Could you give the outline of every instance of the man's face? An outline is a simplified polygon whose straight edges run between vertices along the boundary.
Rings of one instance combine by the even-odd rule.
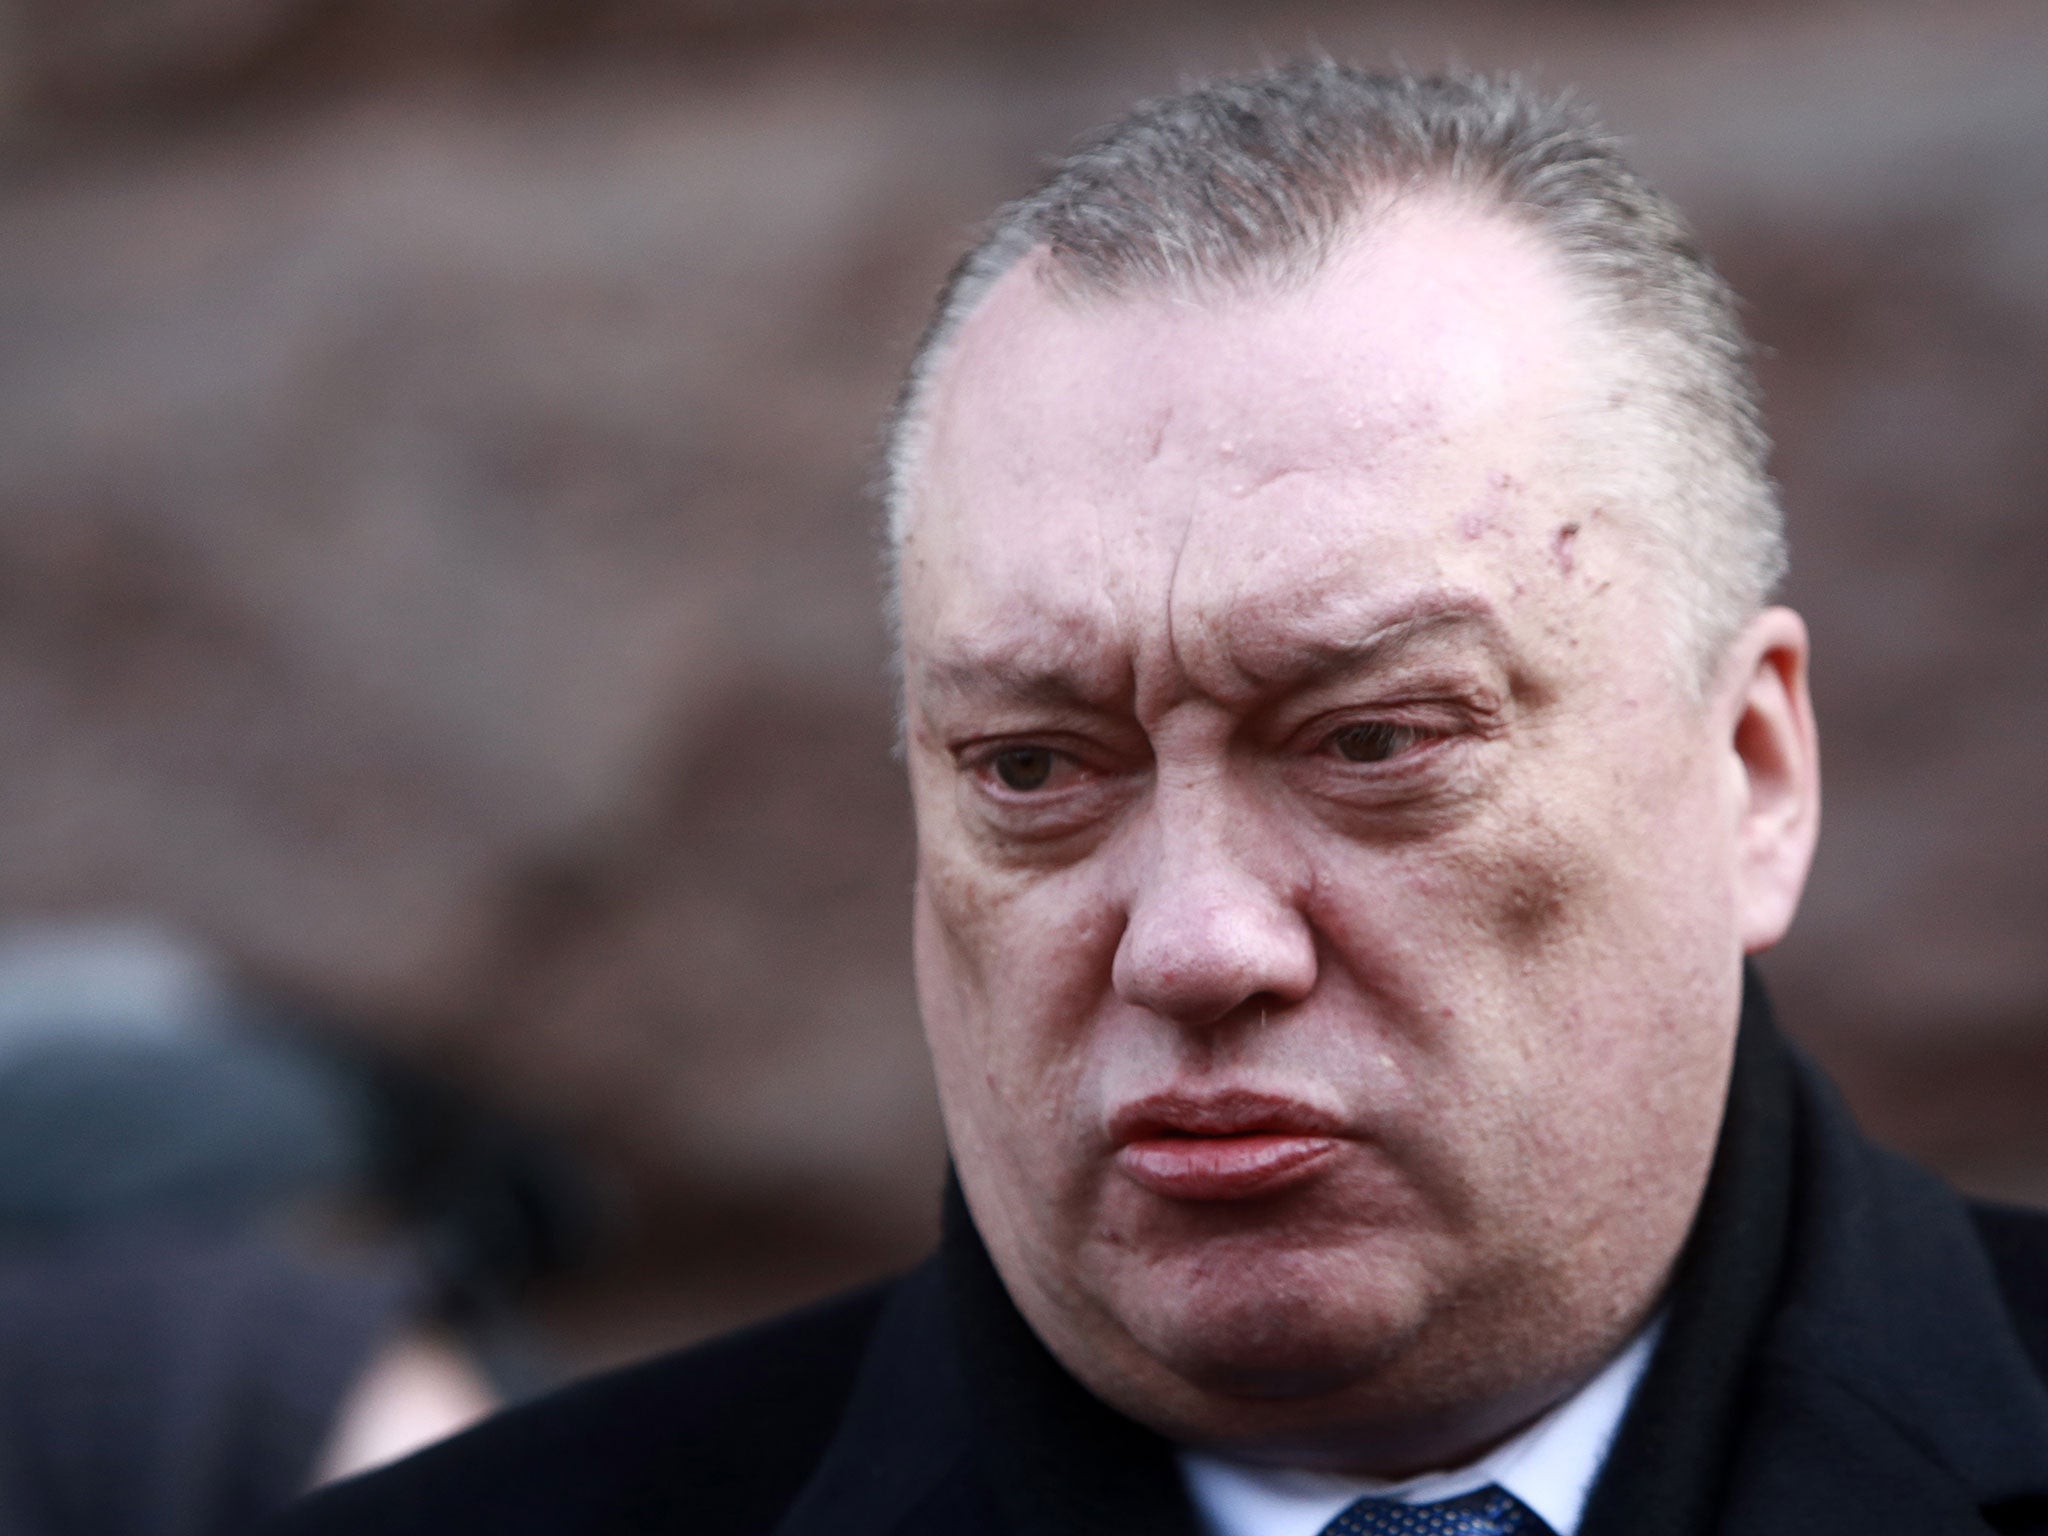
[[[1514,1426],[1590,1369],[1647,1315],[1691,1217],[1717,1128],[1739,991],[1741,767],[1729,744],[1736,689],[1689,687],[1662,593],[1621,514],[1594,495],[1604,341],[1532,239],[1489,217],[1423,202],[1290,291],[1199,301],[1165,295],[1069,304],[1048,296],[1028,261],[990,294],[941,370],[902,565],[909,754],[920,850],[915,929],[920,995],[960,1181],[1006,1285],[1041,1338],[1097,1394],[1177,1438],[1294,1460],[1416,1465]]]

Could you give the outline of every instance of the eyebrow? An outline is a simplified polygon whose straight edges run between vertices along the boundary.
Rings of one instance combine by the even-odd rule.
[[[916,670],[924,674],[933,690],[945,694],[1000,694],[1021,703],[1061,709],[1102,710],[1130,694],[1133,682],[1127,660],[1116,666],[1118,681],[1112,688],[1086,677],[1086,668],[1033,658],[1023,646],[1002,648],[973,648],[922,661]],[[1096,672],[1109,670],[1098,665]]]
[[[1231,666],[1263,692],[1301,689],[1382,666],[1401,651],[1435,637],[1467,632],[1479,635],[1488,653],[1505,662],[1511,655],[1507,638],[1494,608],[1476,593],[1433,589],[1363,615],[1357,632],[1345,637],[1341,618],[1333,621],[1327,611],[1313,620],[1287,624],[1227,647]],[[1120,656],[1110,665],[1085,666],[1047,656],[1045,645],[1026,640],[1008,644],[978,644],[923,658],[918,668],[931,690],[943,695],[997,695],[1020,704],[1064,710],[1100,712],[1127,702],[1137,686],[1128,658]]]
[[[1313,632],[1305,625],[1287,626],[1248,642],[1240,641],[1229,649],[1233,666],[1263,689],[1299,689],[1374,669],[1409,648],[1435,639],[1475,635],[1489,654],[1505,662],[1512,648],[1494,607],[1472,593],[1431,590],[1374,617],[1352,638],[1332,638],[1328,622],[1318,623]]]

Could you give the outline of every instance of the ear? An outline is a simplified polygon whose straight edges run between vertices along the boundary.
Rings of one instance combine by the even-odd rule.
[[[1738,925],[1745,953],[1755,953],[1779,942],[1793,918],[1810,866],[1819,824],[1818,743],[1808,683],[1809,639],[1803,620],[1792,610],[1776,606],[1759,614],[1731,647],[1725,678],[1731,710],[1728,729],[1737,784],[1735,893]]]

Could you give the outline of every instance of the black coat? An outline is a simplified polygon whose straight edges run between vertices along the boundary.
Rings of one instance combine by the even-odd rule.
[[[2048,1531],[2048,1217],[1966,1204],[1930,1175],[1862,1140],[1825,1083],[1786,1052],[1755,993],[1747,1004],[1729,1110],[1709,1189],[1676,1281],[1664,1335],[1588,1503],[1581,1536],[1961,1536]],[[662,1533],[714,1536],[1081,1536],[1189,1536],[1197,1528],[1166,1444],[1085,1394],[1037,1343],[1008,1301],[955,1194],[939,1255],[908,1276],[715,1343],[589,1382],[503,1416],[397,1467],[326,1492],[275,1526],[275,1536]]]

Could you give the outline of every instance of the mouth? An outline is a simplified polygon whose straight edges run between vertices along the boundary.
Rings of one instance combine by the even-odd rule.
[[[1208,1096],[1162,1094],[1133,1103],[1112,1117],[1110,1128],[1115,1164],[1126,1177],[1156,1195],[1180,1201],[1235,1201],[1268,1196],[1314,1177],[1343,1147],[1342,1127],[1328,1115],[1297,1101],[1251,1093],[1234,1092]]]

